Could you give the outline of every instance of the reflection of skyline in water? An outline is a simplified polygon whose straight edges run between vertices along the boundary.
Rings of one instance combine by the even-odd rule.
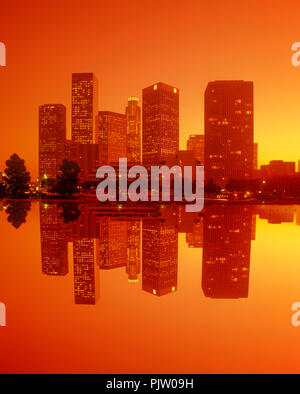
[[[127,217],[125,208],[123,213],[114,212],[107,215],[96,206],[80,206],[81,215],[72,222],[66,222],[57,204],[40,204],[42,264],[43,273],[49,275],[68,275],[67,243],[71,243],[73,252],[69,256],[69,263],[72,256],[74,283],[75,304],[95,304],[100,294],[100,286],[98,269],[105,270],[123,269],[127,272],[128,282],[132,284],[142,281],[142,290],[158,297],[177,291],[178,277],[178,233],[186,233],[186,242],[189,247],[203,249],[203,261],[202,288],[205,296],[215,298],[231,298],[248,297],[251,238],[256,217],[252,215],[252,207],[236,206],[207,206],[203,215],[186,213],[183,206],[169,205],[160,207],[159,211],[145,211],[140,207],[138,212],[131,211]]]
[[[252,207],[244,206],[218,206],[216,207],[210,206],[206,208],[204,219],[203,253],[202,272],[202,288],[206,297],[219,298],[248,298],[250,264],[251,243],[252,227]]]
[[[98,205],[94,206],[73,203],[69,204],[40,203],[40,220],[42,267],[42,273],[51,276],[73,275],[75,304],[95,304],[100,294],[99,270],[125,270],[130,285],[140,282],[143,291],[159,296],[177,291],[178,277],[178,233],[184,233],[188,248],[199,248],[199,264],[202,256],[202,291],[206,297],[217,298],[247,298],[249,287],[251,240],[255,239],[256,216],[273,223],[293,222],[296,217],[296,224],[300,224],[300,207],[291,205],[282,207],[269,205],[252,206],[240,205],[207,205],[202,214],[187,214],[181,205],[166,205],[151,210],[148,206],[129,209],[123,208],[119,210],[113,209],[108,213]],[[15,202],[11,209],[7,203],[2,206],[8,214],[13,210],[15,216],[21,215],[20,219],[15,218],[16,223],[23,222],[30,207],[16,209]]]

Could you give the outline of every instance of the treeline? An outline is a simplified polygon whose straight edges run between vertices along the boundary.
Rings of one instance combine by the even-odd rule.
[[[261,179],[242,181],[231,181],[227,184],[226,189],[231,192],[252,192],[256,198],[261,199],[269,198],[273,198],[300,197],[300,176],[294,176],[292,177],[278,177],[271,179]]]
[[[6,166],[0,178],[0,198],[22,199],[30,197],[31,194],[30,187],[31,176],[25,165],[25,161],[22,159],[15,153],[6,162]],[[58,172],[56,180],[50,182],[48,189],[49,191],[58,195],[62,198],[72,197],[78,190],[79,184],[79,174],[81,170],[77,163],[68,160],[64,160]],[[45,179],[43,182],[47,182]]]

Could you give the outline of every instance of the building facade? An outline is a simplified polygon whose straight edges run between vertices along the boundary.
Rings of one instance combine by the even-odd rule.
[[[294,162],[285,162],[281,160],[272,160],[274,161],[270,161],[268,165],[262,165],[260,169],[260,177],[266,179],[271,179],[280,177],[284,177],[295,176],[296,174],[296,163]]]
[[[160,296],[177,291],[178,259],[178,231],[175,225],[164,223],[157,219],[144,219],[142,227],[142,289],[147,292],[149,292],[156,296]]]
[[[98,120],[99,124],[99,145],[100,165],[118,165],[119,158],[123,158],[127,157],[127,141],[126,118],[126,114],[117,113],[109,111],[100,111]]]
[[[64,145],[66,138],[66,109],[64,105],[58,104],[47,104],[39,107],[39,175],[40,179],[56,179],[56,177],[58,170],[63,158]]]
[[[128,104],[126,108],[127,135],[127,155],[128,163],[133,164],[141,164],[141,109],[139,105],[138,106],[139,102],[137,97],[129,97],[128,100]]]
[[[207,206],[204,218],[203,247],[202,270],[202,289],[206,297],[223,299],[248,298],[250,270],[251,240],[253,223],[251,206],[235,206]]]
[[[194,134],[189,136],[189,138],[187,142],[187,150],[189,151],[193,151],[194,153],[195,159],[202,165],[204,165],[204,158],[205,146],[204,135],[198,134]]]
[[[179,147],[179,89],[160,82],[143,89],[143,148],[142,152],[143,160],[143,164],[148,165],[164,163],[168,164],[169,160],[174,160],[178,153]]]
[[[256,171],[258,170],[258,143],[254,143],[253,150],[253,170]]]
[[[79,166],[81,170],[79,176],[82,181],[96,181],[96,173],[99,166],[99,144],[86,144],[78,143],[71,141],[66,141],[64,148],[64,156],[67,160],[76,162]]]
[[[93,73],[76,73],[72,75],[72,141],[86,144],[89,143],[98,143],[98,130],[97,123],[98,101],[98,81]]]
[[[253,170],[253,148],[254,144],[253,137],[253,82],[243,81],[216,81],[209,82],[205,92],[205,175],[206,183],[211,180],[216,184],[224,188],[230,180],[246,180],[252,178]]]

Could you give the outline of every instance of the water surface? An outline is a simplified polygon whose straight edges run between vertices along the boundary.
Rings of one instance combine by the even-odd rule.
[[[184,207],[168,205],[152,209],[140,205],[128,211],[123,207],[106,212],[97,205],[34,203],[1,204],[0,221],[1,250],[0,273],[0,301],[6,305],[7,327],[0,327],[0,372],[194,373],[211,372],[300,372],[300,327],[294,327],[291,322],[293,302],[300,301],[300,207],[264,205],[206,206],[202,214],[185,214]]]

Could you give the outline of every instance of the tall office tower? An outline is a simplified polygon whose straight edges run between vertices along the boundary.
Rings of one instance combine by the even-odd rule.
[[[39,175],[40,179],[56,179],[56,177],[58,170],[63,158],[63,151],[66,138],[66,109],[64,105],[58,104],[47,104],[39,107]]]
[[[144,219],[142,229],[142,289],[157,296],[161,296],[177,290],[178,253],[178,231],[176,226],[171,224],[165,223],[157,219]]]
[[[93,73],[76,73],[72,75],[72,139],[74,142],[85,143],[98,143],[97,110],[98,112],[98,81]]]
[[[86,205],[87,204],[79,205],[75,203],[71,204],[67,203],[65,210],[66,215],[65,220],[67,221],[66,226],[68,233],[68,242],[73,242],[84,238],[95,239],[99,239],[99,225],[98,216],[94,209],[96,208],[92,204]],[[98,245],[95,252],[98,253]]]
[[[127,263],[127,222],[125,221],[115,219],[106,217],[100,217],[99,246],[99,261],[100,269],[112,269],[121,267],[125,267]]]
[[[126,158],[127,156],[126,115],[118,113],[107,111],[100,111],[98,116],[99,128],[99,145],[100,165],[104,165],[108,164],[117,165],[120,158]]]
[[[200,162],[201,165],[204,165],[204,158],[205,146],[204,135],[198,134],[194,134],[189,136],[189,138],[187,142],[187,151],[193,151],[194,153],[195,159]]]
[[[127,261],[126,272],[128,275],[128,281],[131,283],[138,283],[138,276],[140,272],[141,262],[141,219],[137,219],[139,220],[135,220],[127,222]]]
[[[203,217],[199,217],[198,222],[194,224],[193,229],[194,230],[190,233],[186,233],[186,244],[187,242],[189,248],[202,248],[203,246]]]
[[[127,155],[128,163],[135,164],[141,164],[141,109],[138,104],[138,97],[129,97],[128,100],[128,105],[126,108],[127,132]]]
[[[81,170],[79,176],[82,181],[94,181],[96,178],[96,173],[99,166],[99,144],[84,144],[71,141],[66,141],[64,148],[64,157],[71,161],[75,161],[79,166]]]
[[[175,159],[178,153],[179,147],[179,89],[160,82],[144,89],[143,90],[143,154],[143,164],[148,165],[157,164],[165,162],[167,164]]]
[[[74,281],[75,303],[78,304],[95,304],[99,296],[99,273],[96,264],[98,260],[98,243],[96,239],[88,238],[83,238],[73,242],[73,251],[74,273]]]
[[[258,143],[254,143],[253,150],[253,170],[258,170]]]
[[[216,184],[224,188],[230,180],[246,180],[252,178],[253,166],[253,82],[239,81],[216,81],[209,82],[205,92],[205,174],[206,184],[210,179]]]
[[[207,206],[205,211],[204,220],[203,254],[202,265],[202,289],[206,297],[226,299],[227,298],[247,298],[249,285],[250,262],[252,227],[252,206]]]
[[[58,211],[58,208],[57,204],[46,204],[40,203],[40,224],[41,246],[42,274],[57,276],[67,275],[68,271],[68,263],[67,242],[65,236],[63,219]]]

